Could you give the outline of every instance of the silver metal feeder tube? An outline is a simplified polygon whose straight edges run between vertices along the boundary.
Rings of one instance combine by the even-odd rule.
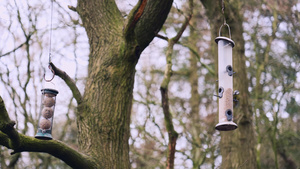
[[[215,39],[215,40],[218,45],[218,79],[219,86],[218,90],[219,94],[218,93],[219,99],[219,123],[214,127],[218,130],[225,131],[233,130],[237,128],[237,126],[233,121],[233,74],[234,74],[232,66],[232,48],[233,48],[235,44],[234,43],[230,38],[220,36]]]

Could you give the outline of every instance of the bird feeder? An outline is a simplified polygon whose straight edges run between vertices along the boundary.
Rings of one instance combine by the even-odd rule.
[[[35,138],[46,140],[51,140],[52,138],[52,134],[51,136],[52,131],[53,119],[55,107],[56,100],[56,96],[58,93],[59,92],[52,87],[47,87],[41,90],[42,94],[41,99],[41,106],[39,118],[37,133],[35,136]],[[47,84],[44,85],[47,86]]]
[[[233,48],[235,44],[233,40],[231,38],[230,28],[228,24],[224,23],[220,28],[219,33],[219,37],[216,38],[215,41],[218,45],[218,85],[219,85],[217,98],[218,96],[219,100],[219,123],[214,127],[218,130],[223,131],[228,131],[233,130],[237,128],[237,123],[236,125],[233,121],[233,74],[236,72],[233,72],[232,63],[232,48]],[[228,28],[229,34],[229,38],[221,36],[221,29],[225,24]]]

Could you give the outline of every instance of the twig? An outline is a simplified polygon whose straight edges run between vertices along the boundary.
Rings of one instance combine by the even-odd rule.
[[[73,11],[76,12],[77,12],[77,11],[76,7],[69,5],[68,4],[68,8]]]
[[[33,33],[31,35],[30,33],[27,37],[26,35],[26,41],[25,42],[21,44],[17,47],[10,51],[1,55],[0,54],[0,59],[2,57],[10,54],[13,53],[25,45],[28,44],[29,41]]]

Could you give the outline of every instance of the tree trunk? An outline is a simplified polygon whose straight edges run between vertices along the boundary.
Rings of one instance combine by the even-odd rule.
[[[240,93],[238,106],[234,108],[234,120],[238,126],[237,130],[226,132],[221,132],[221,141],[220,145],[222,158],[222,164],[221,168],[227,169],[234,168],[252,169],[257,167],[256,162],[254,129],[252,119],[252,113],[249,102],[248,82],[246,69],[244,52],[245,52],[244,46],[243,31],[242,22],[243,24],[243,15],[239,13],[241,9],[240,4],[242,3],[237,0],[225,4],[225,14],[227,22],[230,26],[232,39],[235,43],[235,47],[233,49],[233,69],[235,73],[233,76],[234,90],[238,90]],[[209,18],[212,31],[212,41],[218,35],[219,27],[223,24],[223,20],[221,8],[221,5],[207,0],[203,0],[202,2],[206,9],[208,18]],[[222,36],[228,37],[228,30],[223,28]],[[216,17],[215,12],[219,10],[219,17]],[[216,52],[213,52],[215,57],[217,57]],[[218,46],[214,42],[211,45]],[[215,47],[213,50],[218,51]]]
[[[170,9],[172,1],[161,2],[157,1],[148,2],[145,0],[138,3],[128,18],[127,23],[123,18],[114,1],[89,1],[79,0],[77,9],[81,17],[89,39],[90,51],[88,71],[88,75],[82,103],[78,105],[78,116],[77,120],[79,132],[79,143],[81,151],[95,158],[99,164],[98,168],[119,168],[123,169],[130,168],[129,153],[129,146],[128,141],[130,133],[129,129],[135,71],[135,67],[142,51],[149,44],[163,24]],[[152,26],[140,23],[152,13],[147,13],[152,10],[155,15],[161,14],[160,18],[157,16],[152,16],[148,24],[155,22],[159,25]],[[157,29],[155,33],[147,29]],[[140,34],[142,34],[144,39],[140,39]],[[142,33],[146,31],[151,33]]]
[[[193,138],[194,142],[196,142],[196,144],[192,144],[192,149],[191,151],[193,164],[193,168],[199,168],[202,163],[203,162],[205,157],[201,151],[201,150],[198,145],[201,145],[200,133],[202,132],[201,125],[198,125],[200,118],[199,112],[200,96],[198,90],[198,71],[197,62],[198,62],[197,58],[193,52],[190,52],[190,56],[189,60],[190,66],[190,72],[189,81],[191,88],[191,96],[189,100],[190,108],[191,106],[190,117],[191,121],[190,132]],[[196,45],[199,37],[196,32],[195,28],[197,24],[196,23],[196,19],[194,16],[191,21],[192,26],[190,28],[190,32],[189,41],[191,45],[190,46],[194,49],[198,49]]]
[[[130,168],[129,159],[129,145],[127,144],[129,136],[130,111],[131,107],[135,67],[137,60],[134,55],[134,50],[124,50],[134,48],[130,45],[127,46],[122,38],[122,28],[123,24],[118,10],[114,4],[105,6],[101,2],[85,1],[87,2],[78,1],[78,7],[89,39],[90,49],[90,57],[88,69],[88,75],[82,104],[78,105],[78,114],[77,121],[79,134],[79,144],[81,151],[95,158],[100,166],[97,168]],[[112,13],[104,12],[111,11]],[[90,14],[93,12],[95,15]]]
[[[257,167],[256,163],[255,144],[254,128],[253,126],[252,117],[253,115],[250,103],[248,88],[249,84],[247,77],[246,67],[245,62],[245,52],[244,45],[245,43],[243,37],[243,29],[242,25],[243,21],[242,15],[238,15],[240,8],[236,5],[237,6],[231,5],[228,10],[232,12],[230,16],[232,20],[228,20],[232,30],[232,38],[235,42],[236,46],[234,48],[233,68],[236,73],[234,76],[234,90],[239,90],[240,93],[238,106],[234,110],[235,118],[238,125],[238,130],[232,132],[233,135],[226,133],[222,133],[222,139],[221,144],[224,145],[223,150],[221,153],[223,157],[229,156],[230,160],[223,159],[224,165],[222,166],[229,166],[229,168],[239,168],[252,169]],[[235,146],[237,151],[231,150],[230,145],[234,150]]]

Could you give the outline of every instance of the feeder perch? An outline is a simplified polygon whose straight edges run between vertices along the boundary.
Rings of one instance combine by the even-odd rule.
[[[48,87],[41,90],[42,94],[41,101],[42,102],[41,107],[38,125],[37,135],[36,133],[35,138],[46,140],[51,140],[52,138],[51,132],[52,133],[53,118],[55,107],[56,100],[56,96],[58,93],[58,91],[52,88]]]
[[[218,45],[218,78],[219,78],[218,82],[219,88],[218,92],[219,104],[219,123],[214,127],[218,130],[223,131],[228,131],[233,130],[237,128],[237,123],[236,125],[233,121],[233,76],[235,72],[233,71],[232,64],[232,48],[233,48],[235,44],[233,40],[231,38],[230,28],[228,24],[224,23],[220,28],[219,33],[219,37],[216,38],[215,41]],[[221,36],[221,30],[224,25],[228,26],[229,36],[230,38],[225,37]]]

